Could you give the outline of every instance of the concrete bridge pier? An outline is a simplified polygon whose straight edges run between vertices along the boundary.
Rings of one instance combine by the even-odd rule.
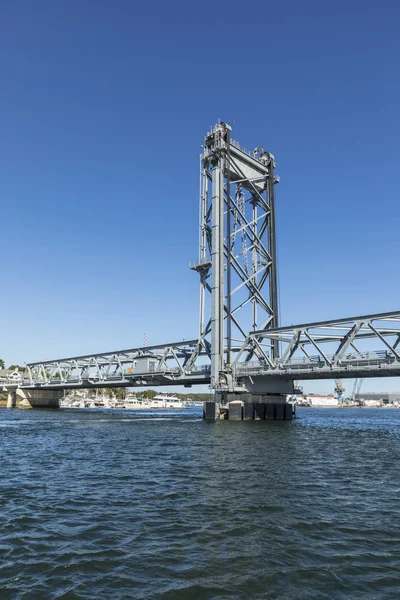
[[[204,418],[208,421],[213,421],[219,418],[223,420],[291,420],[295,415],[295,410],[293,404],[287,402],[287,395],[293,394],[293,380],[285,380],[281,378],[263,376],[255,380],[250,377],[243,378],[240,383],[248,392],[216,392],[214,401],[204,403]]]
[[[63,395],[63,390],[48,390],[38,389],[36,390],[20,389],[17,394],[21,397],[20,408],[59,408],[59,402]]]
[[[7,408],[16,408],[17,394],[16,390],[11,390],[13,391],[9,391],[7,397]]]

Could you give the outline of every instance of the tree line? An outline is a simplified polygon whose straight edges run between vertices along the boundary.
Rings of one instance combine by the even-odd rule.
[[[25,367],[18,365],[11,365],[7,367],[7,370],[12,370],[25,371]],[[5,369],[5,361],[2,359],[0,359],[0,369]]]

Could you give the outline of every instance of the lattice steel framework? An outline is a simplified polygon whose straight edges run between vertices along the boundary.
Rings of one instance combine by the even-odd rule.
[[[172,385],[176,383],[183,385],[189,385],[201,383],[208,383],[210,378],[210,364],[191,365],[189,370],[188,365],[198,344],[198,339],[155,346],[150,346],[89,355],[51,360],[28,364],[19,382],[6,378],[0,379],[8,387],[59,388],[121,386],[135,387],[149,385]]]
[[[231,367],[236,387],[245,391],[249,381],[263,381],[267,389],[272,389],[270,383],[278,379],[291,380],[400,376],[400,312],[385,313],[250,332],[235,357]],[[24,373],[17,379],[13,375],[0,377],[0,385],[6,389],[23,388],[44,389],[130,386],[135,387],[147,385],[189,385],[211,383],[210,365],[205,351],[199,352],[198,339],[188,341],[75,357],[59,359],[28,364]],[[254,344],[265,349],[268,360],[247,361],[245,357]],[[282,356],[272,359],[267,355],[273,340],[278,340],[283,346]]]
[[[327,321],[295,325],[270,330],[250,332],[235,358],[234,369],[236,376],[272,374],[299,379],[313,379],[343,377],[379,377],[400,375],[400,312],[396,311]],[[272,341],[278,341],[282,347],[282,355],[274,360],[266,360],[263,365],[259,362],[243,362],[243,356],[252,344],[270,347]]]
[[[206,134],[201,162],[200,216],[200,242],[199,261],[190,266],[200,273],[200,305],[199,346],[209,353],[211,360],[211,385],[216,389],[235,391],[235,383],[232,370],[233,357],[247,338],[248,332],[278,326],[278,301],[274,189],[276,182],[274,156],[260,146],[252,154],[240,148],[239,144],[231,138],[231,127],[225,123],[219,123]],[[269,348],[264,347],[254,339],[246,354],[246,360],[259,360],[276,359],[279,355],[279,343],[273,339]]]

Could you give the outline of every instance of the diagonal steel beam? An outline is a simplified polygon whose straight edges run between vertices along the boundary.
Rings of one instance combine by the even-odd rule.
[[[325,354],[318,345],[308,333],[309,332],[305,331],[303,332],[305,336],[321,355],[325,361],[328,365],[331,365],[331,361],[329,360]]]
[[[390,351],[395,355],[398,360],[400,360],[400,354],[394,349],[392,345],[388,343],[384,336],[380,333],[378,329],[376,329],[369,321],[368,325],[372,331],[376,332],[375,333]]]

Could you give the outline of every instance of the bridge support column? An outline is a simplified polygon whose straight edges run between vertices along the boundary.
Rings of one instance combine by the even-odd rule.
[[[295,410],[294,405],[286,401],[286,396],[272,395],[268,396],[264,396],[248,394],[228,394],[227,403],[222,405],[214,401],[205,402],[203,414],[205,421],[212,422],[219,418],[222,420],[291,420],[295,417]]]
[[[12,390],[14,391],[8,392],[7,401],[7,408],[15,408],[16,406],[16,401],[17,395],[16,390]]]
[[[255,394],[254,398],[251,394],[246,394],[244,399],[235,398],[228,403],[224,420],[291,420],[295,415],[293,404],[286,402],[286,396],[280,398],[279,396],[258,398]]]
[[[286,380],[280,377],[264,376],[258,377],[243,377],[239,384],[248,391],[241,392],[229,392],[215,393],[215,402],[205,402],[204,407],[204,418],[209,422],[219,418],[223,420],[291,420],[295,415],[294,405],[287,402],[288,395],[292,395],[294,388],[292,380]]]
[[[63,395],[63,390],[41,390],[43,389],[33,390],[23,389],[18,392],[23,392],[24,399],[21,401],[20,406],[22,408],[59,408],[59,402]]]
[[[219,418],[219,406],[217,402],[213,401],[206,401],[203,405],[203,416],[206,422],[211,422],[215,421],[218,416]]]

